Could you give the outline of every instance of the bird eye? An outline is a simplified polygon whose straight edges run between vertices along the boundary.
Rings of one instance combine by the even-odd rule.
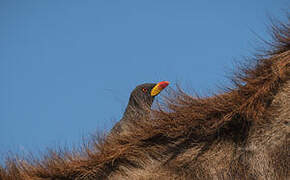
[[[147,89],[146,88],[142,88],[142,91],[145,93],[147,93]]]

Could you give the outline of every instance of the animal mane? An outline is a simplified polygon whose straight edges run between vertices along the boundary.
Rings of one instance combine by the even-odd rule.
[[[208,97],[201,97],[191,96],[180,89],[172,90],[171,94],[165,97],[165,101],[158,109],[139,117],[138,121],[129,125],[129,129],[123,134],[114,134],[108,137],[102,135],[97,136],[77,150],[68,151],[64,150],[51,150],[41,158],[8,158],[5,167],[0,167],[0,180],[32,179],[105,179],[119,173],[125,176],[131,169],[143,169],[152,161],[160,161],[162,166],[186,179],[188,171],[199,165],[199,159],[212,148],[218,139],[227,142],[233,141],[237,144],[243,144],[248,137],[249,132],[252,127],[267,123],[277,109],[271,107],[274,98],[290,79],[290,24],[280,24],[272,27],[272,34],[273,40],[268,51],[261,55],[256,56],[251,63],[241,67],[232,79],[234,87],[226,88],[225,92]],[[197,174],[201,174],[204,172],[193,172]],[[190,153],[187,149],[193,149]],[[202,175],[207,180],[206,175]]]

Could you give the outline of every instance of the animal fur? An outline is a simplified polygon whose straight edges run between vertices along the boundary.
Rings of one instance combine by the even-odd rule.
[[[71,152],[65,151],[52,151],[38,160],[21,160],[16,158],[7,160],[5,167],[0,168],[0,180],[60,179],[64,180],[77,179],[204,179],[290,179],[290,146],[289,142],[290,120],[290,23],[272,27],[274,40],[269,51],[262,55],[256,57],[252,65],[243,67],[233,79],[235,87],[229,88],[223,93],[204,98],[191,96],[179,90],[166,97],[166,103],[160,110],[154,111],[145,116],[140,117],[137,124],[130,124],[129,130],[120,135],[116,134],[109,138],[103,137],[94,139],[88,144],[83,146],[81,150]]]

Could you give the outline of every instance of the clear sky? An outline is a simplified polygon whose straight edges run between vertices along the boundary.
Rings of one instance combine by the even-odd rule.
[[[53,148],[81,144],[82,139],[97,131],[108,131],[121,116],[127,104],[130,92],[136,85],[147,82],[170,81],[173,88],[176,82],[188,92],[195,91],[201,93],[214,92],[218,84],[228,84],[228,76],[234,60],[239,60],[253,52],[255,48],[259,46],[257,34],[267,40],[269,36],[266,29],[270,15],[283,20],[289,3],[285,0],[241,0],[237,1],[223,0],[216,1],[200,0],[183,1],[163,0],[145,1],[133,0],[0,0],[0,159],[10,152],[23,154],[41,152],[47,147]]]

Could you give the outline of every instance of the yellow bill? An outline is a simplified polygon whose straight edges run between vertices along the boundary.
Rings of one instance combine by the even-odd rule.
[[[156,96],[157,95],[165,88],[169,85],[169,82],[167,81],[163,81],[158,83],[153,87],[153,89],[151,91],[151,96]]]

